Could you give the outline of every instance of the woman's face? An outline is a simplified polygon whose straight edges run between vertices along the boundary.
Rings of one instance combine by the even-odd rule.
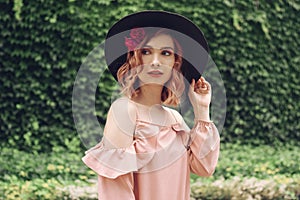
[[[139,78],[142,84],[158,84],[163,86],[170,78],[172,74],[173,67],[175,62],[174,45],[173,39],[168,35],[164,34],[160,34],[150,39],[144,46],[141,50],[142,58],[142,62],[143,70],[138,74],[138,78]]]

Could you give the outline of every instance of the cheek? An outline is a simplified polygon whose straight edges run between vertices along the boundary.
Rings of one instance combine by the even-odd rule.
[[[151,62],[151,57],[149,56],[142,56],[142,60],[141,58],[143,64],[150,64]]]
[[[139,67],[139,71],[137,73],[139,78],[144,78],[148,76],[147,72],[150,70],[150,66],[147,64],[143,64]]]
[[[164,63],[165,65],[170,67],[173,68],[175,62],[173,60],[169,60]]]
[[[173,68],[173,67],[175,63],[175,57],[171,56],[173,57],[169,57],[171,58],[166,59],[166,65],[167,65]]]
[[[170,78],[172,74],[173,68],[169,68],[169,69],[166,74],[167,78],[169,79]]]

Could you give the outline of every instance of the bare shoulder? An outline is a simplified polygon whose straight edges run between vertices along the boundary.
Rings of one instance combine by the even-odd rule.
[[[106,124],[104,130],[104,136],[107,141],[115,148],[127,147],[130,145],[133,140],[133,135],[135,130],[136,118],[136,108],[130,102],[127,98],[119,98],[112,103],[107,116]]]
[[[190,131],[190,129],[185,122],[185,121],[181,114],[176,110],[172,108],[165,108],[168,109],[171,113],[172,111],[173,116],[175,117],[176,121],[180,123],[186,131]]]
[[[135,122],[136,118],[136,108],[132,102],[127,98],[126,97],[122,97],[117,99],[112,103],[109,113],[110,112],[112,112],[115,118],[118,119],[129,119],[133,122]]]
[[[166,107],[164,108],[168,110],[169,110],[176,119],[176,121],[181,123],[183,120],[183,118],[181,114],[176,110],[172,108]]]

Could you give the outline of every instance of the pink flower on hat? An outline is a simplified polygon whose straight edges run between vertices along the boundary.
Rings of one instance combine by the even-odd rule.
[[[140,43],[144,38],[145,36],[145,32],[143,28],[135,28],[131,30],[130,34],[131,38],[135,39],[136,41]]]
[[[129,51],[133,51],[140,42],[143,41],[144,38],[146,34],[145,35],[145,30],[142,28],[132,28],[130,34],[131,38],[125,37],[125,44],[127,47]]]
[[[138,44],[134,39],[130,38],[127,38],[126,36],[125,40],[125,44],[127,47],[129,51],[133,51]]]

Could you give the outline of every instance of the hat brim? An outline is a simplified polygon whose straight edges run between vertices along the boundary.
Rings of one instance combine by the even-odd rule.
[[[129,31],[134,28],[164,28],[172,30],[175,34],[177,40],[181,46],[183,51],[182,60],[183,60],[181,68],[182,73],[188,82],[192,82],[192,79],[198,80],[203,72],[207,64],[209,56],[208,57],[209,48],[203,33],[194,23],[185,17],[177,14],[163,11],[143,11],[129,15],[116,22],[110,29],[107,34],[105,42],[105,57],[109,70],[117,81],[117,70],[126,62],[128,50],[124,43],[124,38],[129,35]]]

